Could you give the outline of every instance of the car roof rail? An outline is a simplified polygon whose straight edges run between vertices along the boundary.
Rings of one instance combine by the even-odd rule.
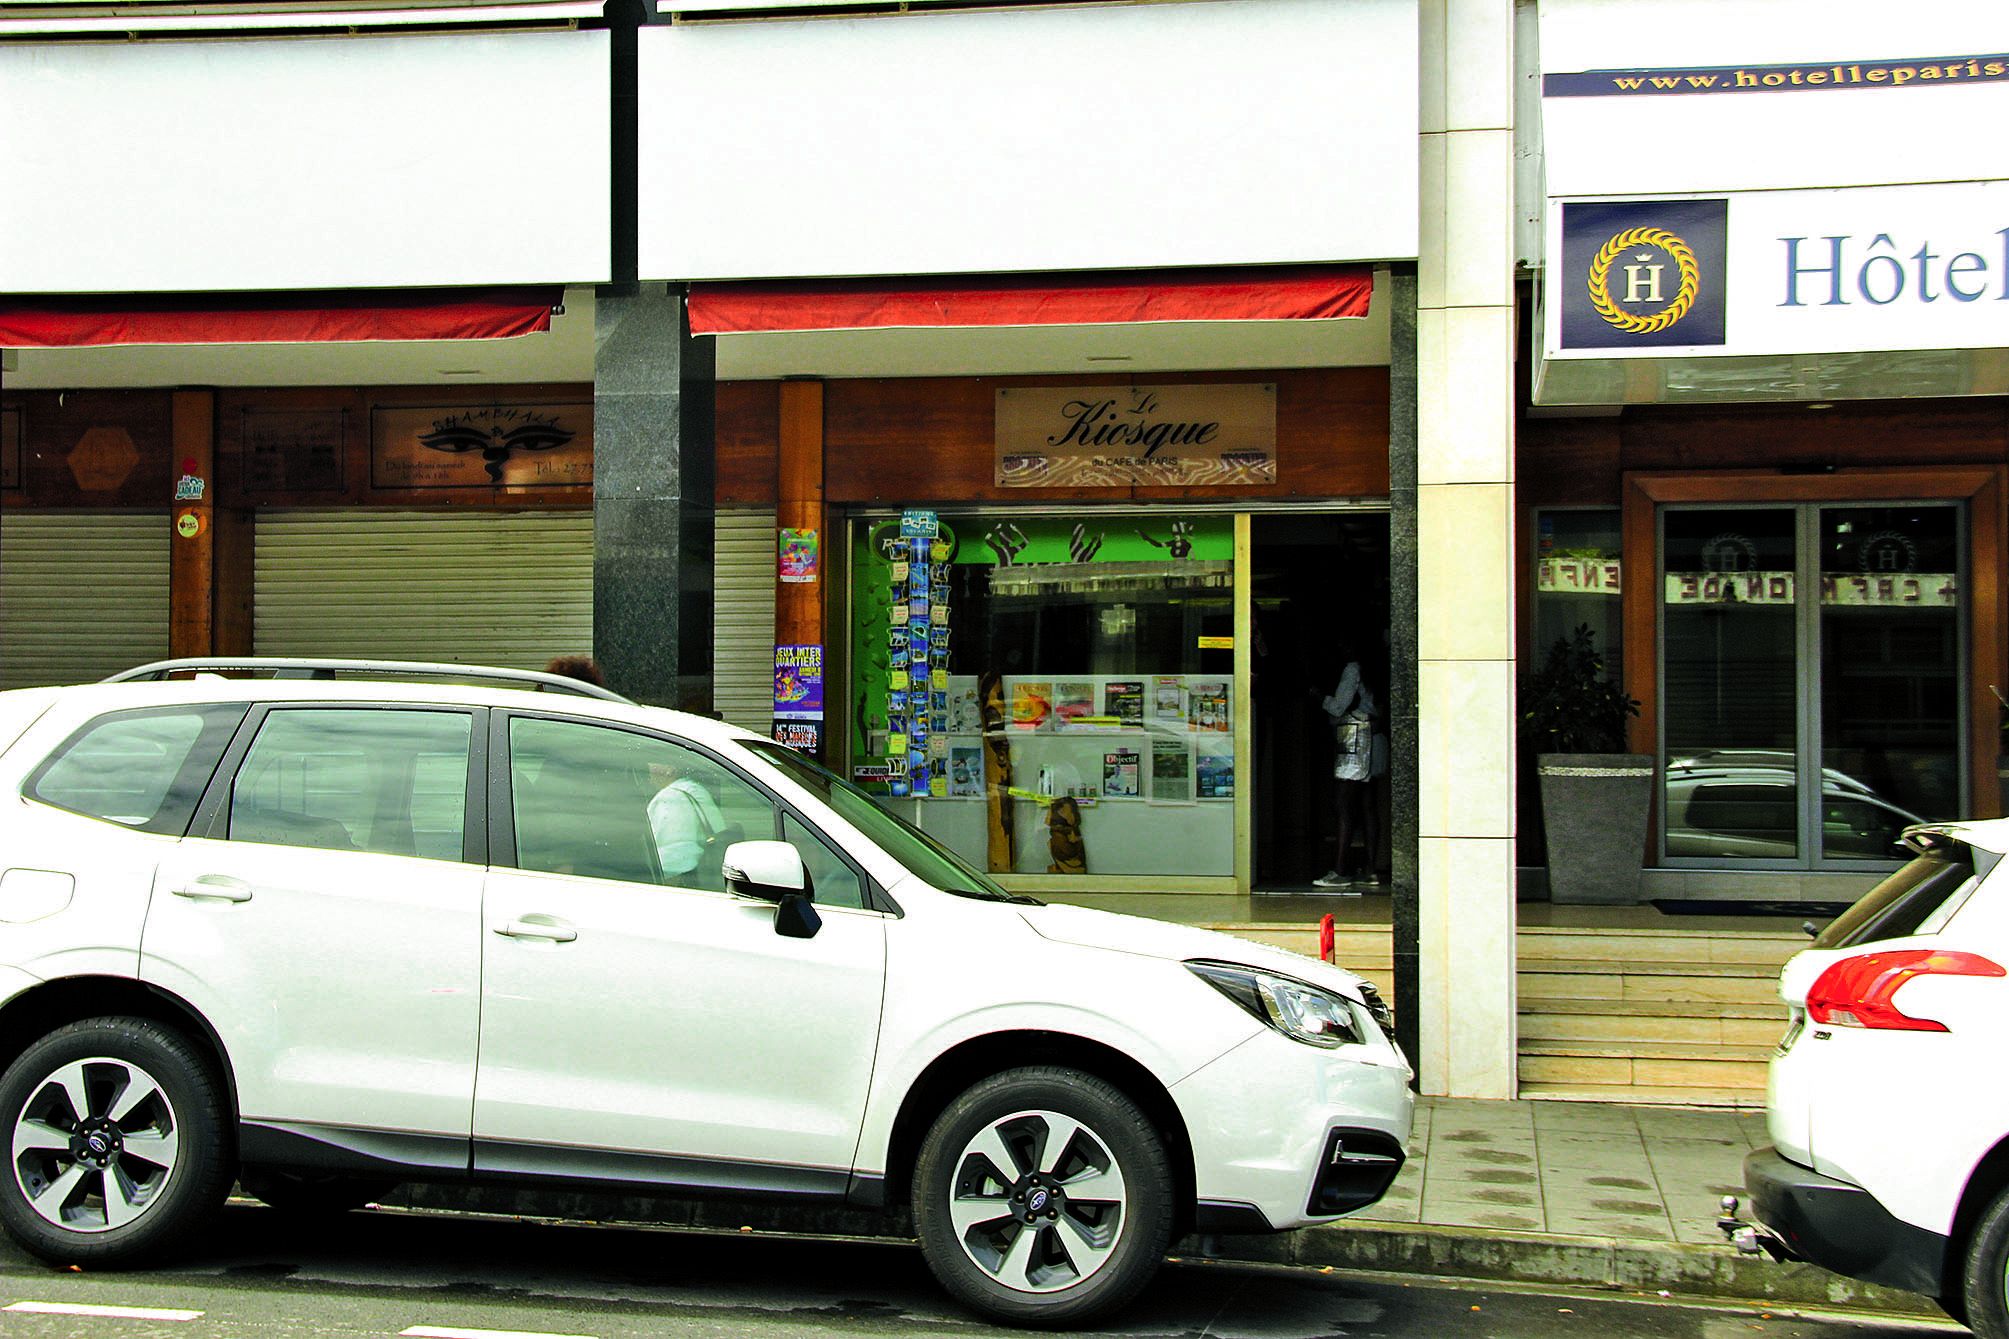
[[[512,668],[432,662],[304,657],[204,656],[155,661],[116,673],[101,681],[108,683],[158,681],[173,675],[245,671],[277,679],[333,679],[342,674],[374,676],[395,680],[439,678],[538,689],[633,705],[632,700],[606,687],[565,675]]]

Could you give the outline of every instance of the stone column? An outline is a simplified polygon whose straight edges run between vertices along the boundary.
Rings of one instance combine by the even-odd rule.
[[[1416,277],[1413,267],[1401,266],[1390,275],[1387,286],[1390,314],[1389,466],[1390,470],[1390,635],[1389,639],[1390,829],[1393,970],[1392,983],[1398,1041],[1414,1063],[1421,1063],[1419,1020],[1419,836],[1417,662],[1418,597],[1417,580],[1417,416]]]
[[[690,336],[682,291],[654,283],[601,291],[595,319],[594,652],[613,688],[640,701],[709,714],[712,697],[714,506],[714,341]]]
[[[1419,8],[1421,62],[1420,243],[1417,304],[1418,873],[1418,1018],[1422,1092],[1508,1099],[1516,1092],[1515,721],[1513,526],[1514,251],[1513,0],[1423,0]]]

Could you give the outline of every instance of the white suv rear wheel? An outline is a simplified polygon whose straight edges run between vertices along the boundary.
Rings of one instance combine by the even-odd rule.
[[[9,1143],[7,1175],[0,1179],[0,1222],[28,1251],[60,1263],[115,1264],[145,1257],[168,1243],[219,1203],[228,1177],[222,1152],[223,1108],[218,1085],[209,1068],[183,1038],[149,1020],[101,1017],[63,1027],[28,1048],[0,1078],[0,1106]]]

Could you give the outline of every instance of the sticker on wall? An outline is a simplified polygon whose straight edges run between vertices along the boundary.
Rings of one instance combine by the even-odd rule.
[[[202,518],[198,513],[191,511],[184,511],[177,518],[175,524],[176,533],[185,540],[192,540],[202,533],[203,525]]]
[[[817,582],[819,571],[819,535],[816,529],[794,529],[784,528],[778,531],[778,575],[781,583],[802,584]]]
[[[773,737],[776,742],[801,752],[813,754],[819,751],[821,743],[822,722],[791,720],[778,720],[773,723]]]

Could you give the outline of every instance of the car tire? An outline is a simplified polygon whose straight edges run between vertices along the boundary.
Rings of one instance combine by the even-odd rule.
[[[184,1036],[149,1019],[102,1017],[69,1024],[32,1043],[0,1076],[0,1116],[11,1156],[0,1182],[0,1225],[27,1251],[53,1263],[104,1267],[138,1263],[197,1238],[196,1227],[221,1204],[229,1184],[227,1101],[215,1068]]]
[[[1962,1296],[1965,1315],[1956,1317],[1985,1339],[2009,1339],[2009,1188],[1999,1192],[1978,1221],[1970,1238],[1964,1265]]]
[[[382,1198],[397,1186],[397,1182],[370,1178],[361,1178],[332,1173],[301,1172],[249,1166],[241,1169],[238,1180],[243,1191],[276,1211],[300,1217],[327,1217],[356,1210]]]
[[[969,1088],[938,1117],[922,1144],[913,1179],[913,1211],[924,1256],[941,1285],[966,1305],[1002,1322],[1037,1327],[1080,1324],[1130,1302],[1158,1271],[1171,1240],[1175,1216],[1173,1171],[1163,1138],[1134,1103],[1113,1085],[1078,1070],[1042,1066],[1002,1072]]]

